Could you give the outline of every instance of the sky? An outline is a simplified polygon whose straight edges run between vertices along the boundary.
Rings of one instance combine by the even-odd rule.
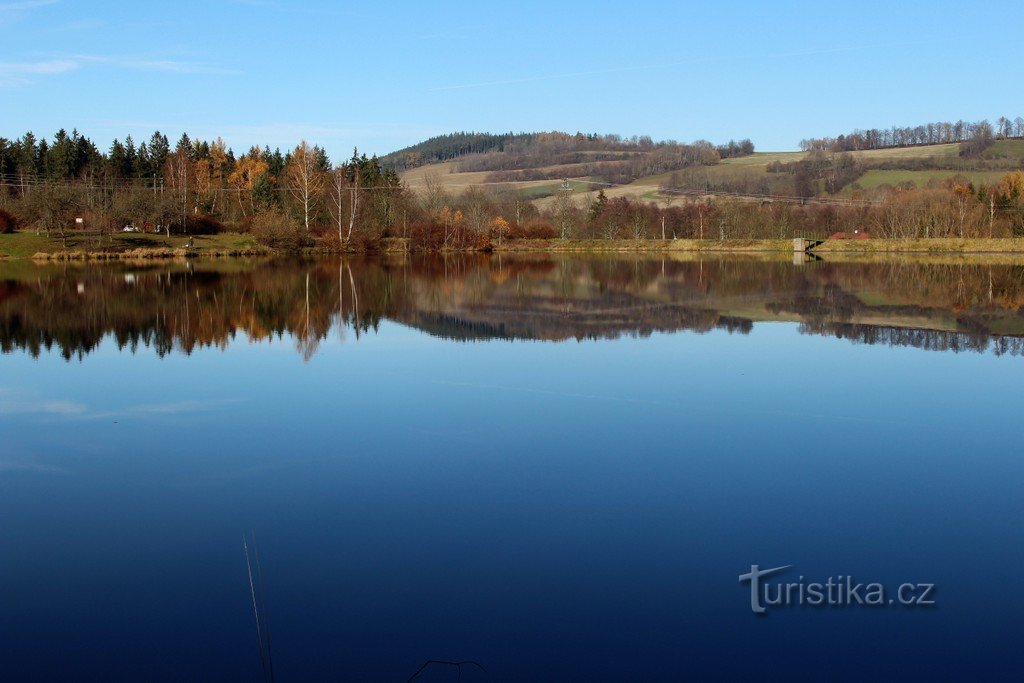
[[[49,137],[60,128],[80,130],[106,149],[114,138],[147,139],[156,128],[175,140],[183,131],[206,140],[220,136],[237,151],[256,144],[289,149],[302,138],[325,147],[335,161],[348,157],[355,146],[365,153],[385,154],[434,135],[465,130],[497,132],[554,130],[641,135],[683,141],[751,138],[760,151],[795,150],[800,140],[863,128],[1024,115],[1024,63],[1018,50],[1024,19],[1014,8],[946,2],[827,3],[823,2],[570,2],[346,2],[263,0],[187,0],[171,3],[52,0],[0,0],[0,137],[18,137],[27,130]]]

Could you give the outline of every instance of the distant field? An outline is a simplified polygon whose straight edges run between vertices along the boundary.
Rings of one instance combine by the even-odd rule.
[[[903,160],[919,158],[954,157],[959,155],[959,143],[944,144],[860,151],[852,152],[853,156],[862,160],[880,162],[887,160]]]
[[[746,178],[758,180],[767,175],[767,165],[777,162],[790,163],[806,158],[804,152],[785,151],[781,152],[759,152],[749,156],[725,159],[717,165],[692,169],[690,174],[705,175],[712,185],[718,180]],[[414,189],[422,191],[426,185],[426,179],[431,176],[450,191],[457,192],[485,182],[488,172],[452,173],[458,162],[447,162],[413,169],[402,175],[405,182]],[[859,160],[871,164],[927,159],[956,157],[959,153],[959,143],[861,151],[850,153]],[[953,171],[871,170],[856,181],[865,189],[872,190],[884,185],[897,185],[902,182],[912,182],[919,187],[925,187],[932,181],[940,182],[957,174]],[[670,178],[671,172],[638,179],[626,186],[602,186],[609,199],[624,196],[647,201],[659,201],[658,188]],[[540,208],[549,208],[556,200],[559,181],[538,180],[514,184],[523,196],[529,198]],[[1001,140],[993,144],[989,151],[993,155],[1012,159],[1024,157],[1024,140]],[[582,207],[594,200],[601,185],[573,181],[573,198]],[[1002,176],[1002,172],[969,172],[962,175],[976,183],[995,183]],[[556,170],[569,178],[578,177],[573,166],[545,167],[546,170]],[[849,196],[851,190],[847,186],[842,195]]]
[[[1018,159],[1024,159],[1024,140],[1018,139],[1010,140],[999,140],[993,143],[986,151],[986,156],[992,156],[1001,158]]]
[[[963,177],[976,184],[996,184],[1003,175],[1004,171],[976,171],[960,172],[948,170],[928,170],[924,171],[904,170],[869,170],[856,181],[864,190],[873,190],[885,185],[895,186],[905,182],[911,182],[920,188],[927,187],[931,182],[940,183],[953,177]],[[851,187],[847,186],[841,194],[850,195]]]
[[[402,175],[402,179],[411,189],[421,192],[427,188],[428,179],[435,181],[445,188],[456,193],[463,191],[469,187],[486,183],[490,172],[486,171],[462,173],[454,171],[458,162],[446,162],[437,164],[431,164],[406,171]],[[515,187],[522,189],[551,185],[552,180],[539,180],[516,183]]]
[[[721,162],[722,166],[750,168],[748,167],[766,167],[768,164],[776,162],[787,163],[798,161],[806,156],[803,152],[760,152],[749,156],[728,158]]]
[[[545,184],[537,185],[517,185],[518,189],[519,195],[527,199],[534,200],[555,197],[562,187],[562,182],[558,181],[541,181]],[[570,180],[568,185],[575,195],[586,192],[594,186],[584,181]]]

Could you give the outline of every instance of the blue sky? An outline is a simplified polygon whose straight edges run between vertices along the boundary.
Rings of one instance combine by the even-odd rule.
[[[114,137],[146,138],[157,127],[174,139],[183,131],[208,139],[220,135],[237,151],[255,143],[287,147],[304,138],[323,144],[334,158],[346,157],[354,145],[369,153],[385,153],[436,134],[458,130],[515,131],[556,130],[649,135],[656,139],[709,140],[750,137],[761,151],[793,149],[801,138],[839,133],[853,128],[1024,115],[1023,62],[1018,47],[1024,24],[1016,8],[946,2],[828,3],[820,2],[611,3],[558,1],[505,3],[343,2],[263,0],[213,0],[165,3],[53,0],[0,0],[0,136],[14,137],[29,129],[48,138],[59,128],[77,128],[105,148]]]

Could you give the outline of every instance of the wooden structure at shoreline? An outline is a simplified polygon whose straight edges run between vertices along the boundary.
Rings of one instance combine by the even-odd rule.
[[[794,253],[805,253],[824,243],[826,240],[802,238],[793,238],[793,249]]]

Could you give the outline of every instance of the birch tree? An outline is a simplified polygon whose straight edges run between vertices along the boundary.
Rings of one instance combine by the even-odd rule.
[[[324,175],[319,163],[317,151],[303,139],[292,153],[286,174],[288,188],[293,197],[298,201],[303,213],[304,224],[307,234],[310,229],[310,219],[316,200],[321,194],[324,188]]]

